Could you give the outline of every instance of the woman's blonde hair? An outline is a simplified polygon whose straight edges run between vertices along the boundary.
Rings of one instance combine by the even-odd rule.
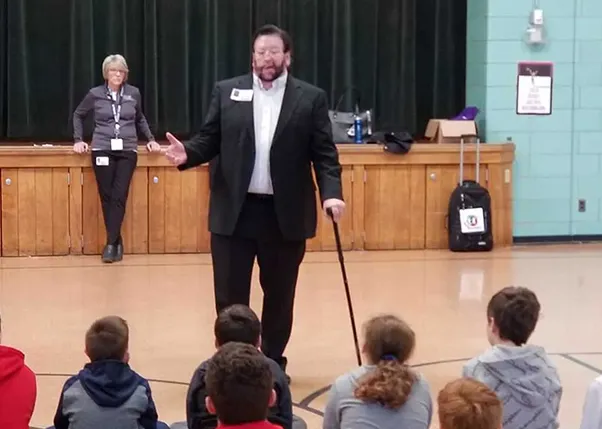
[[[122,55],[118,54],[111,54],[106,57],[103,61],[102,66],[102,71],[104,79],[108,79],[109,70],[111,66],[116,65],[125,72],[124,80],[126,80],[129,72],[129,70],[126,59]]]

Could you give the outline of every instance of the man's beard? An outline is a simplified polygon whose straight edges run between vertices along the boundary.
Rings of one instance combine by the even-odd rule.
[[[270,73],[269,77],[264,74],[263,69],[258,73],[259,78],[263,81],[267,82],[271,82],[277,79],[283,74],[285,69],[285,65],[281,64],[280,66],[274,65],[270,67],[268,67],[273,69],[273,73]]]

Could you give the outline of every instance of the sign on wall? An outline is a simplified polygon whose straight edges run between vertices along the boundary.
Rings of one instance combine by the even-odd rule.
[[[552,111],[553,75],[553,64],[550,62],[519,62],[518,67],[516,104],[516,113],[519,115],[550,115]]]

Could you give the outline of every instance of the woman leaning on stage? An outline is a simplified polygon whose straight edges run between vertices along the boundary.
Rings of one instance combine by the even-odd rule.
[[[102,62],[102,71],[105,83],[90,90],[73,113],[74,151],[79,154],[89,152],[89,145],[83,141],[83,123],[89,113],[93,111],[95,124],[91,145],[91,157],[101,201],[107,238],[107,242],[102,254],[102,260],[107,263],[119,261],[123,258],[123,243],[121,231],[130,184],[137,164],[138,130],[148,139],[147,150],[151,152],[161,152],[161,147],[155,141],[142,110],[141,94],[138,88],[126,83],[129,71],[125,58],[120,55],[110,55]]]

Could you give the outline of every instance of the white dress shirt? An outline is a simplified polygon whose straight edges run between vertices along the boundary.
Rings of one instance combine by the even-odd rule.
[[[273,194],[273,189],[270,172],[270,151],[281,108],[287,80],[286,70],[281,76],[274,81],[272,87],[268,89],[264,88],[260,79],[254,73],[253,78],[253,106],[255,141],[255,160],[253,172],[248,190],[250,193],[267,194]]]
[[[580,429],[602,429],[602,376],[599,376],[591,383],[588,389],[583,409],[582,419]]]

